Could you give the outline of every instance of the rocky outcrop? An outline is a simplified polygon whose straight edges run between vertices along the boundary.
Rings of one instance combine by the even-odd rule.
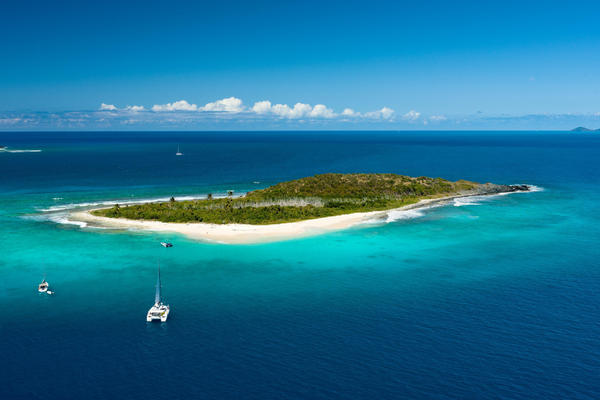
[[[485,183],[487,184],[482,184],[470,190],[466,191],[462,191],[461,194],[474,195],[490,195],[495,194],[515,192],[522,191],[529,191],[529,187],[526,185],[500,185],[489,183]]]
[[[473,196],[493,195],[503,193],[507,193],[525,191],[530,191],[529,186],[525,185],[498,185],[490,183],[481,184],[470,190],[460,192],[457,195],[444,197],[436,199],[428,199],[422,200],[417,203],[412,204],[395,209],[389,210],[379,213],[367,218],[368,219],[386,219],[391,211],[403,211],[433,206],[434,205],[447,203],[457,198]]]

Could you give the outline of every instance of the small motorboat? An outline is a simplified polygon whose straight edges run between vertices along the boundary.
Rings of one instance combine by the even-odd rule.
[[[169,242],[161,242],[161,245],[166,248],[174,246]]]

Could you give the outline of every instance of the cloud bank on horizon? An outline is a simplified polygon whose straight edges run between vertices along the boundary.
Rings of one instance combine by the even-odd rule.
[[[268,116],[272,116],[276,118],[297,119],[323,119],[346,118],[365,118],[391,120],[394,115],[394,110],[385,107],[377,111],[368,112],[364,114],[359,113],[347,108],[340,114],[336,113],[322,104],[316,104],[313,108],[310,104],[296,103],[292,108],[286,104],[273,104],[268,100],[256,102],[252,107],[248,107],[243,104],[242,100],[234,97],[228,98],[209,103],[202,107],[189,103],[185,100],[178,101],[173,103],[161,104],[154,105],[150,110],[156,112],[181,111],[186,111],[224,113],[234,114],[243,113],[247,115]],[[98,111],[117,111],[119,109],[113,105],[102,104]],[[418,116],[420,114],[410,110],[409,114]]]
[[[329,125],[337,123],[391,123],[396,121],[396,115],[393,109],[385,107],[379,110],[360,113],[348,108],[338,114],[323,104],[312,105],[298,102],[291,107],[286,104],[274,104],[267,100],[255,102],[253,106],[246,106],[241,99],[231,97],[208,103],[202,106],[181,99],[172,103],[156,104],[148,109],[140,105],[129,105],[120,108],[112,104],[102,103],[96,111],[71,111],[59,113],[35,113],[0,115],[0,130],[19,129],[25,128],[54,130],[63,128],[96,129],[117,129],[132,126],[150,128],[190,129],[231,124],[242,125],[250,129],[266,125],[281,128],[306,124],[322,124]],[[414,110],[399,118],[404,121],[414,122],[420,114]]]
[[[439,114],[424,115],[414,110],[398,114],[388,106],[376,111],[360,112],[347,108],[338,113],[323,104],[312,105],[298,102],[292,108],[286,104],[274,104],[267,100],[255,102],[252,106],[245,105],[241,99],[230,97],[200,106],[184,100],[154,105],[148,109],[140,105],[129,105],[119,108],[113,104],[101,103],[96,111],[69,111],[54,113],[37,112],[0,115],[0,131],[23,130],[62,130],[66,129],[85,130],[250,130],[262,129],[283,130],[305,129],[309,130],[330,129],[348,130],[365,129],[393,130],[397,129],[414,130],[504,129],[522,129],[528,125],[533,129],[561,130],[583,125],[600,125],[600,112],[589,114],[539,114],[519,116],[502,115],[498,116],[482,116],[479,110],[476,115],[455,117]]]

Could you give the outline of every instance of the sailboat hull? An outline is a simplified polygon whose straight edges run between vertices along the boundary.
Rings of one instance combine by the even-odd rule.
[[[49,284],[44,280],[44,282],[39,285],[38,288],[38,289],[40,293],[44,293],[48,291]]]
[[[168,316],[170,311],[169,305],[160,304],[156,304],[148,311],[147,318],[147,322],[155,321],[159,321],[163,322],[167,321]]]

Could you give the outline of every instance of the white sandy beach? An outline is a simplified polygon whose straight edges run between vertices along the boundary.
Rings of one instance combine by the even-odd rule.
[[[435,204],[446,202],[455,198],[473,196],[471,195],[460,195],[434,199],[428,199],[396,209],[363,213],[355,213],[310,220],[283,224],[265,225],[232,224],[224,225],[200,223],[167,223],[155,221],[146,221],[100,217],[92,215],[89,210],[72,212],[68,216],[69,221],[79,221],[95,226],[116,229],[132,229],[175,232],[183,234],[191,238],[230,244],[253,243],[272,241],[285,240],[301,236],[320,234],[333,229],[343,229],[364,221],[380,218],[385,218],[391,211],[403,211],[431,206]]]

